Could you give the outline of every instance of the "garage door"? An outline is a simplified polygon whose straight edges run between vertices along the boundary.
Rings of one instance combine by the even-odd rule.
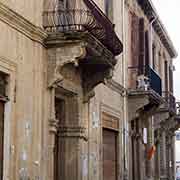
[[[107,129],[103,129],[103,180],[117,180],[117,135],[116,131],[111,130]]]

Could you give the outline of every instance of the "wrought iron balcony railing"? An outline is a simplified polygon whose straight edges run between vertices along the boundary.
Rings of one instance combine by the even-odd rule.
[[[130,89],[145,90],[150,90],[150,89],[155,91],[155,92],[161,96],[162,96],[162,82],[160,76],[149,66],[140,66],[138,67],[129,67],[128,69],[129,87]]]
[[[49,33],[57,33],[61,32],[64,33],[83,32],[87,32],[94,36],[97,39],[108,49],[112,52],[115,56],[120,54],[122,51],[122,46],[121,42],[116,34],[114,30],[114,26],[112,23],[102,11],[94,2],[93,0],[66,0],[66,5],[57,6],[59,7],[52,10],[46,11],[43,13],[44,25],[45,30]]]
[[[164,93],[163,91],[163,96],[167,104],[168,109],[172,112],[175,113],[176,113],[177,109],[176,108],[176,100],[172,93],[170,92],[165,91]]]

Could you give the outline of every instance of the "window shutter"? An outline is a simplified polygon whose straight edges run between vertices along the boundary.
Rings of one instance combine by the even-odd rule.
[[[168,92],[168,64],[166,60],[165,62],[165,67],[164,71],[165,83],[165,91]]]
[[[134,67],[138,67],[139,55],[139,20],[138,16],[134,15],[136,14],[131,14],[131,66]]]
[[[138,62],[139,66],[139,70],[138,74],[141,75],[139,74],[144,74],[143,69],[144,71],[145,56],[145,37],[144,22],[144,18],[140,18],[139,21],[139,64]]]
[[[149,62],[150,58],[149,55],[150,57],[149,48],[149,33],[147,30],[145,33],[145,65],[146,67],[149,66]]]
[[[170,92],[173,93],[173,72],[170,66],[169,67],[169,84]]]

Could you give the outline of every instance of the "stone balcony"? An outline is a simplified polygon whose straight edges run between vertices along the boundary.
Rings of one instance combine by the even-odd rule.
[[[95,3],[93,0],[67,0],[65,4],[59,2],[54,8],[50,8],[49,10],[45,10],[43,14],[44,28],[48,34],[48,38],[44,41],[48,49],[59,48],[64,54],[60,55],[64,57],[64,59],[58,62],[56,60],[55,64],[60,64],[61,68],[65,65],[70,63],[74,63],[77,68],[77,65],[82,75],[83,87],[85,91],[89,91],[98,84],[104,81],[105,78],[109,78],[112,76],[113,68],[117,62],[115,56],[119,55],[122,51],[123,47],[121,42],[114,30],[114,26],[112,23],[102,11]],[[76,52],[77,56],[75,58],[73,52]],[[62,51],[63,47],[67,50]],[[65,54],[65,51],[70,54]],[[72,56],[73,58],[69,57]]]
[[[128,94],[129,108],[132,110],[132,108],[135,115],[137,111],[143,110],[150,113],[155,112],[158,107],[165,102],[162,96],[162,84],[160,76],[149,66],[140,66],[138,67],[129,67],[128,70],[128,81],[129,85],[128,90]]]
[[[161,93],[163,94],[162,95],[165,101],[165,103],[160,107],[160,111],[164,111],[162,110],[169,112],[170,114],[170,115],[174,116],[172,115],[176,115],[176,110],[177,112],[176,105],[176,100],[174,96],[171,92],[165,91]]]

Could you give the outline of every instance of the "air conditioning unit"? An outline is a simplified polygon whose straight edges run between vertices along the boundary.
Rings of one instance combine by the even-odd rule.
[[[143,90],[147,91],[149,88],[150,87],[149,78],[143,75],[141,75],[137,77],[137,88]]]

